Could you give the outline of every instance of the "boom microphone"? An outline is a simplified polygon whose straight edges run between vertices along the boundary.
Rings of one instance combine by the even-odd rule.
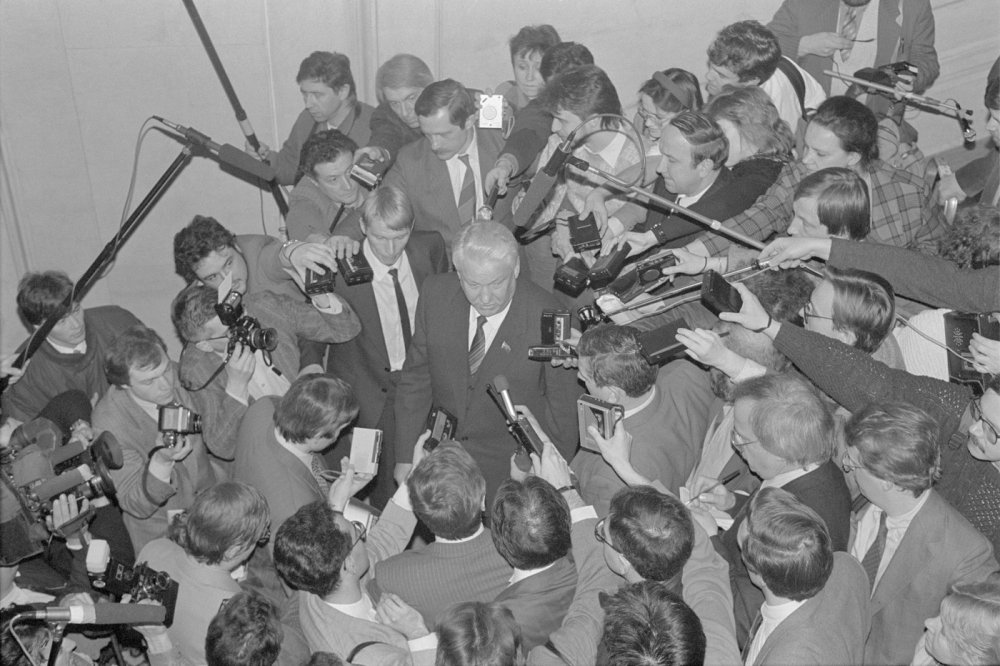
[[[157,121],[180,134],[190,141],[202,146],[218,157],[219,160],[235,168],[267,181],[273,180],[275,176],[275,171],[270,165],[229,144],[221,145],[213,141],[206,135],[192,128],[186,127],[165,119],[159,116],[151,116]]]
[[[544,167],[536,173],[532,180],[528,190],[514,215],[514,226],[523,228],[555,184],[558,174],[572,153],[572,146],[575,136],[572,132],[569,137],[558,146]]]
[[[166,617],[166,608],[160,605],[140,604],[103,603],[94,605],[73,605],[66,607],[49,607],[43,610],[23,612],[19,614],[21,618],[73,624],[109,625],[127,624],[131,625],[146,624],[163,624]]]

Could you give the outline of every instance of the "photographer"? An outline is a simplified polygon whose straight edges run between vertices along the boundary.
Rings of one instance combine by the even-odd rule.
[[[141,551],[138,559],[153,569],[167,574],[179,584],[174,620],[167,633],[173,645],[185,657],[196,663],[205,663],[205,638],[210,623],[222,604],[242,590],[234,577],[259,545],[267,541],[270,535],[267,502],[259,490],[241,483],[225,482],[209,488],[196,499],[189,509],[175,516],[169,528],[167,537],[150,541]]]
[[[136,552],[140,552],[147,542],[166,534],[170,512],[187,509],[199,493],[215,484],[216,478],[206,442],[212,440],[214,413],[206,413],[202,395],[188,393],[177,381],[175,364],[168,357],[165,344],[156,332],[144,326],[135,326],[122,333],[110,347],[105,363],[110,389],[94,410],[94,426],[97,431],[109,431],[115,435],[123,450],[124,467],[111,472],[126,525]],[[201,433],[178,433],[172,446],[158,429],[159,407],[175,401],[203,417],[206,426],[204,439]],[[235,400],[226,396],[233,409],[238,405]]]
[[[245,295],[240,306],[245,314],[230,326],[221,320],[215,307],[218,299],[216,289],[192,283],[178,294],[172,305],[172,318],[179,335],[186,344],[181,354],[179,372],[182,385],[196,392],[208,381],[205,392],[217,404],[221,404],[227,394],[244,405],[267,395],[283,395],[300,371],[300,350],[296,341],[300,339],[325,343],[344,342],[355,337],[360,330],[360,324],[351,308],[343,308],[339,314],[332,314],[314,301],[313,306],[265,291]],[[277,347],[269,351],[254,343],[264,337],[267,330],[273,330]],[[233,435],[244,410],[227,415]],[[223,362],[225,368],[212,378]]]

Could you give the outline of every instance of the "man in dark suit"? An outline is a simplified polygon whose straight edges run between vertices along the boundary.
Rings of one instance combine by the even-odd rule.
[[[826,522],[834,551],[846,551],[850,528],[851,497],[841,471],[832,461],[835,428],[832,416],[815,389],[805,380],[790,374],[768,374],[738,383],[733,391],[734,417],[731,443],[755,475],[762,480],[761,487],[779,487],[789,492],[814,511]],[[752,582],[741,557],[737,536],[749,510],[749,501],[737,508],[735,495],[714,479],[698,476],[691,489],[692,498],[727,512],[735,509],[733,526],[713,540],[717,550],[729,563],[738,641],[743,645],[763,599],[761,592]]]
[[[421,286],[427,276],[448,271],[448,261],[443,241],[437,232],[413,231],[413,210],[405,193],[396,187],[384,185],[373,192],[362,205],[361,229],[365,235],[360,249],[373,269],[373,281],[347,286],[341,275],[337,276],[336,293],[349,303],[360,319],[364,334],[349,341],[330,346],[327,369],[349,383],[360,405],[357,426],[382,430],[384,443],[379,473],[370,496],[377,506],[382,506],[395,491],[392,476],[396,462],[394,445],[396,438],[394,405],[397,385],[407,355]]]
[[[940,68],[934,44],[935,26],[931,3],[927,0],[908,0],[904,2],[877,2],[870,5],[869,0],[845,0],[838,2],[819,0],[784,0],[767,27],[774,33],[783,54],[794,60],[818,81],[827,93],[831,94],[831,77],[823,72],[836,69],[847,74],[864,67],[879,66],[901,61],[911,62],[919,72],[909,89],[922,94],[938,77]],[[848,27],[852,11],[856,16],[855,26]]]
[[[422,549],[407,550],[376,564],[374,577],[380,591],[396,594],[421,614],[427,627],[433,627],[448,607],[463,601],[490,602],[508,586],[512,568],[498,553],[489,530],[484,527],[485,481],[478,466],[460,444],[444,441],[424,458],[406,481],[415,516],[434,534],[435,540]]]
[[[457,81],[447,79],[429,84],[416,100],[415,108],[423,138],[400,149],[396,162],[387,174],[385,182],[401,189],[407,194],[414,209],[416,231],[439,231],[449,248],[462,226],[473,221],[489,195],[482,186],[486,173],[492,169],[503,145],[502,131],[477,128],[477,102],[472,93]],[[497,205],[493,219],[510,227],[510,197],[506,197]]]
[[[568,558],[572,544],[570,511],[567,501],[555,487],[540,477],[532,475],[519,482],[510,478],[501,485],[492,508],[492,537],[498,552],[514,569],[509,585],[495,599],[508,608],[521,628],[523,649],[527,651],[545,643],[551,633],[559,628],[574,596],[578,577],[574,562]]]
[[[907,403],[873,403],[853,414],[844,431],[848,448],[843,458],[843,470],[853,474],[862,494],[871,502],[859,515],[849,551],[862,564],[871,583],[871,629],[865,640],[864,662],[872,664],[908,663],[927,619],[936,615],[943,597],[954,584],[980,581],[999,568],[988,540],[930,487],[940,473],[940,453],[937,441],[940,424],[932,415]]]
[[[463,443],[481,468],[487,482],[487,503],[503,479],[507,478],[514,443],[503,418],[485,390],[498,373],[507,376],[513,400],[529,407],[566,458],[570,458],[577,442],[576,399],[580,393],[574,373],[527,359],[527,347],[537,344],[542,310],[560,308],[554,297],[526,279],[519,279],[518,245],[507,228],[496,222],[476,222],[463,228],[454,242],[454,259],[457,272],[429,277],[424,283],[416,313],[414,334],[399,383],[395,402],[397,458],[395,477],[400,484],[409,470],[410,452],[433,406],[444,408],[459,420],[455,438]]]
[[[727,219],[741,212],[755,202],[756,193],[748,193],[736,183],[733,175],[725,165],[729,152],[729,144],[722,130],[712,118],[700,112],[688,111],[675,116],[663,128],[659,144],[662,157],[656,171],[660,176],[654,188],[655,193],[712,219]],[[703,231],[703,226],[680,215],[651,203],[647,219],[628,234],[628,241],[636,253],[656,245],[672,248],[682,247]]]
[[[741,530],[740,544],[751,579],[762,590],[765,600],[759,611],[761,619],[744,650],[744,663],[753,666],[769,664],[863,664],[864,642],[870,623],[869,590],[864,569],[846,553],[833,551],[829,533],[822,517],[781,488],[764,488],[752,500],[748,517]]]
[[[274,530],[301,507],[312,502],[326,500],[329,487],[321,475],[327,467],[319,453],[332,444],[340,432],[357,414],[358,406],[350,387],[345,382],[329,375],[318,374],[305,376],[294,381],[283,397],[269,396],[255,402],[248,408],[239,428],[233,479],[250,485],[260,490],[268,501],[272,526]]]

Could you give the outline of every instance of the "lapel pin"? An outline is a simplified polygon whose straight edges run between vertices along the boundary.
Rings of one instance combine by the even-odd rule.
[[[504,341],[501,346],[501,348],[504,352],[509,353],[511,352],[511,349],[509,345],[506,341]]]

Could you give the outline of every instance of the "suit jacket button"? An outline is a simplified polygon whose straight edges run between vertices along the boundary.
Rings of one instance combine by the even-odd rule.
[[[387,373],[391,372],[390,368],[388,367],[384,367],[383,371]]]
[[[387,393],[387,389],[383,388],[381,389],[380,389],[383,394]]]

